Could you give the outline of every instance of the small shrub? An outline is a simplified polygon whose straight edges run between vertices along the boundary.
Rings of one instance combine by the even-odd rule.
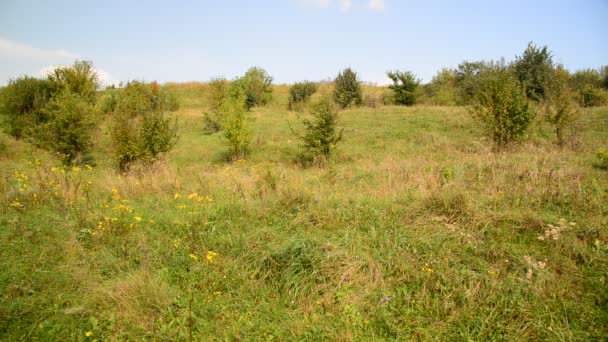
[[[70,164],[89,152],[93,144],[93,133],[96,127],[94,119],[95,117],[95,110],[93,106],[78,95],[68,91],[64,91],[52,99],[42,110],[48,121],[39,127],[40,133],[37,135],[40,143],[45,147],[60,154],[62,161],[66,164]]]
[[[233,83],[232,92],[234,98],[244,97],[247,111],[248,110],[255,106],[267,105],[272,99],[272,78],[264,69],[257,67],[252,67],[247,71],[243,77],[236,79]]]
[[[608,92],[604,89],[594,87],[591,85],[584,85],[580,90],[579,88],[578,98],[580,105],[584,107],[589,107],[600,106],[608,104]]]
[[[569,129],[579,116],[578,106],[574,103],[573,96],[573,91],[570,89],[569,82],[570,77],[568,71],[559,67],[550,74],[545,88],[544,113],[547,122],[555,126],[557,138],[559,145],[563,145],[565,130]]]
[[[397,70],[395,71],[388,71],[387,76],[392,80],[393,84],[389,85],[389,89],[391,89],[394,93],[394,100],[397,104],[409,106],[414,104],[416,101],[416,90],[420,84],[420,80],[416,78],[415,74],[409,71],[402,72]]]
[[[426,93],[430,103],[437,105],[456,105],[457,101],[457,80],[455,70],[443,69],[436,74],[428,85]]]
[[[335,80],[334,99],[337,104],[343,109],[353,105],[356,106],[362,104],[362,93],[361,84],[357,77],[357,74],[349,68],[339,73]]]
[[[209,104],[209,108],[204,114],[204,125],[207,130],[212,133],[220,131],[222,128],[222,123],[224,119],[224,114],[222,110],[224,102],[230,97],[231,91],[231,85],[226,79],[220,78],[213,79],[209,82],[209,86],[207,94],[207,99]]]
[[[167,104],[164,93],[160,89],[157,83],[147,84],[135,81],[130,83],[117,94],[116,103],[111,130],[114,153],[119,169],[124,171],[134,162],[140,160],[144,162],[153,162],[163,153],[170,151],[177,139],[177,120],[167,116],[164,109]]]
[[[502,62],[494,65],[480,76],[480,82],[479,87],[474,97],[474,103],[470,110],[472,114],[482,125],[485,132],[494,142],[499,147],[503,146],[514,141],[523,136],[534,118],[534,114],[527,100],[525,93],[517,80],[508,68]]]
[[[317,87],[315,83],[307,81],[296,83],[289,88],[289,110],[293,110],[296,105],[300,110],[302,106],[298,106],[303,104],[307,102],[313,94],[317,91]]]
[[[470,62],[466,61],[458,65],[458,67],[455,71],[456,85],[456,102],[460,105],[468,105],[472,103],[475,96],[478,91],[480,81],[479,79],[481,75],[491,67],[491,62],[483,61]]]
[[[312,161],[321,158],[329,158],[335,149],[336,145],[342,138],[343,130],[338,131],[338,115],[334,105],[330,98],[326,96],[312,103],[310,107],[310,113],[313,118],[307,119],[303,119],[303,123],[305,127],[305,131],[301,138],[303,142],[303,147],[304,151],[302,156],[305,161]]]
[[[229,98],[228,100],[224,101],[220,110],[224,116],[223,124],[224,136],[228,143],[229,147],[230,159],[237,159],[245,156],[248,152],[248,148],[252,138],[253,134],[250,122],[254,119],[249,113],[246,108],[245,100],[237,98]]]
[[[603,169],[607,170],[608,168],[608,151],[603,149],[599,149],[596,153],[596,156],[598,160],[597,167]]]

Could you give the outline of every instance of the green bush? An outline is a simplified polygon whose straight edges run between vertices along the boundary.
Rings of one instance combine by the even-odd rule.
[[[237,98],[241,96],[245,98],[246,109],[248,110],[255,106],[267,105],[272,99],[272,78],[264,69],[257,67],[252,67],[247,71],[243,77],[236,79],[233,83],[233,97]]]
[[[225,115],[226,114],[222,111],[224,102],[228,100],[231,95],[231,85],[226,79],[220,78],[212,79],[209,83],[207,95],[209,109],[204,113],[204,119],[203,117],[205,128],[210,132],[217,132],[222,130],[222,125]]]
[[[357,77],[357,74],[347,67],[344,71],[339,73],[335,80],[334,99],[337,104],[343,109],[352,105],[356,106],[362,104],[362,93],[361,84]]]
[[[92,62],[88,61],[77,61],[70,67],[61,67],[57,68],[48,76],[49,80],[57,85],[61,89],[79,95],[84,100],[93,105],[96,101],[96,93],[99,86],[98,76],[93,67]]]
[[[563,146],[565,131],[572,128],[572,124],[578,119],[579,113],[578,107],[574,101],[573,92],[570,87],[570,77],[569,72],[562,67],[558,66],[549,76],[545,88],[545,93],[543,107],[546,120],[555,127],[558,144]]]
[[[485,61],[470,62],[466,61],[458,65],[458,68],[454,71],[456,80],[456,102],[460,105],[468,105],[472,103],[480,85],[479,78],[483,73],[483,72],[489,69],[492,63]]]
[[[246,107],[246,101],[242,98],[235,98],[231,97],[222,103],[220,111],[223,116],[223,122],[224,136],[229,146],[229,155],[230,159],[238,159],[245,156],[249,152],[248,148],[253,136],[253,133],[251,125],[253,118],[247,110]]]
[[[608,151],[607,151],[603,149],[599,149],[596,153],[596,158],[597,156],[598,162],[597,167],[601,168],[602,169],[608,169]]]
[[[389,89],[391,89],[394,93],[394,100],[397,104],[409,106],[415,104],[416,100],[416,91],[420,83],[420,80],[416,78],[415,74],[411,71],[407,71],[403,72],[397,70],[395,71],[388,71],[387,76],[392,80],[393,84],[389,85]]]
[[[329,158],[335,149],[336,145],[342,138],[343,130],[338,130],[338,114],[332,101],[328,96],[325,96],[310,105],[310,110],[311,118],[306,118],[302,120],[305,129],[304,134],[299,136],[303,142],[303,152],[302,156],[304,160],[308,162],[317,160],[320,158],[325,159]]]
[[[87,154],[90,150],[93,144],[93,133],[96,128],[95,119],[95,110],[93,105],[84,100],[80,95],[65,91],[54,97],[42,110],[43,114],[47,117],[47,121],[43,124],[39,126],[38,140],[45,147],[59,154],[64,164],[71,164]]]
[[[579,91],[577,97],[580,105],[584,107],[589,107],[600,106],[608,104],[608,92],[604,89],[594,87],[591,85],[584,85]]]
[[[125,88],[116,94],[116,104],[113,114],[111,133],[115,158],[120,170],[127,170],[131,164],[137,161],[148,162],[153,162],[163,153],[169,152],[177,139],[177,120],[168,116],[164,110],[167,105],[166,98],[157,83],[148,84],[135,81],[127,84]]]
[[[36,126],[45,122],[46,118],[41,110],[59,90],[54,82],[44,79],[38,79],[25,76],[16,79],[10,80],[7,86],[3,87],[0,93],[0,112],[5,118],[6,129],[7,133],[17,138],[32,137]]]
[[[448,69],[443,69],[436,74],[428,85],[426,93],[429,98],[428,102],[437,105],[457,105],[457,84],[456,71]]]
[[[516,140],[524,134],[534,118],[534,113],[529,104],[525,93],[517,79],[508,67],[502,62],[493,65],[479,76],[479,84],[470,110],[472,114],[482,125],[485,132],[494,142],[499,147],[503,146]]]
[[[522,56],[517,56],[513,66],[517,77],[525,90],[527,98],[536,102],[540,102],[544,98],[546,85],[551,72],[554,67],[552,59],[552,55],[547,46],[540,48],[536,46],[533,42],[530,42],[527,47]]]
[[[307,81],[303,81],[305,82],[300,82],[296,83],[289,88],[289,110],[293,110],[294,106],[301,105],[307,102],[313,94],[317,91],[317,87],[315,83]]]

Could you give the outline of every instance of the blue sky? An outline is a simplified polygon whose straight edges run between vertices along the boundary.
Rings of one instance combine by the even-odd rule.
[[[390,69],[411,70],[427,82],[442,67],[455,67],[464,60],[495,59],[502,57],[510,60],[523,51],[529,41],[549,46],[557,61],[572,70],[597,67],[608,64],[608,0],[575,1],[515,0],[508,1],[320,0],[128,1],[50,1],[0,0],[0,85],[22,74],[41,75],[51,66],[70,64],[75,59],[92,60],[106,82],[136,79],[166,81],[204,81],[217,76],[232,78],[242,74],[252,65],[264,67],[278,83],[333,78],[341,68],[350,66],[367,82],[386,83],[385,71]]]

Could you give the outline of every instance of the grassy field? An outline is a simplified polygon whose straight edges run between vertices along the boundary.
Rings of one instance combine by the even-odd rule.
[[[300,144],[289,128],[299,128],[297,113],[286,111],[286,86],[275,87],[276,103],[255,110],[256,122],[251,156],[228,164],[221,134],[206,135],[202,122],[204,84],[168,84],[181,100],[179,141],[172,152],[151,167],[135,169],[129,174],[116,174],[110,154],[108,130],[99,131],[95,168],[62,168],[58,159],[25,143],[1,135],[0,282],[0,340],[110,341],[115,340],[341,340],[431,340],[582,341],[607,340],[608,328],[608,172],[594,166],[596,150],[608,144],[608,107],[585,110],[576,149],[557,148],[551,130],[537,122],[524,142],[505,151],[494,152],[464,108],[430,106],[361,108],[340,112],[345,140],[339,145],[335,159],[323,167],[304,168],[296,162]]]

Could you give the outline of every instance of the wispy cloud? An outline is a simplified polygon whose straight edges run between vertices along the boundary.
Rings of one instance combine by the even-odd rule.
[[[43,49],[34,47],[5,39],[0,37],[0,55],[10,57],[33,59],[47,59],[51,58],[56,59],[62,59],[73,60],[79,58],[79,56],[62,49],[57,49],[53,50],[47,49]]]
[[[348,11],[352,6],[352,0],[338,0],[338,2],[339,6],[342,11]]]
[[[368,6],[371,10],[378,11],[383,11],[384,9],[384,0],[369,0],[368,5]]]

